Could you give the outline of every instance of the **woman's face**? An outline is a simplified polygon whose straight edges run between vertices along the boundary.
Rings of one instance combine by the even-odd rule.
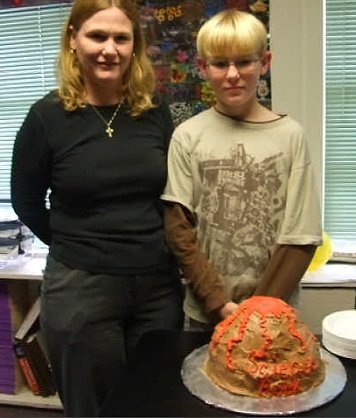
[[[70,40],[70,47],[76,51],[77,57],[81,68],[84,81],[86,87],[94,87],[107,88],[112,86],[116,91],[118,86],[122,81],[123,75],[129,66],[133,51],[134,39],[132,23],[123,11],[116,7],[111,7],[96,13],[83,23],[81,27],[77,31],[73,28]]]

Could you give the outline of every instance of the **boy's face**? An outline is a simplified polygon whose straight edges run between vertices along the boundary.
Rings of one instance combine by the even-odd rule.
[[[216,108],[224,113],[237,116],[246,114],[250,108],[256,104],[257,100],[256,91],[259,81],[261,75],[265,74],[268,70],[271,58],[271,54],[268,50],[261,58],[257,55],[212,57],[206,60],[198,60],[199,67],[203,75],[210,83],[216,95]]]

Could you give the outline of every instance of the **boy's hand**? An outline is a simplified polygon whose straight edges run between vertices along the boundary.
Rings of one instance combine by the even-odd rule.
[[[224,319],[228,317],[230,315],[237,309],[238,306],[239,305],[231,301],[230,301],[223,305],[219,312],[221,317]]]

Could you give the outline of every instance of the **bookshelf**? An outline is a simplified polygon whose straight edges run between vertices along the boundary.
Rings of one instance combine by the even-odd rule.
[[[46,259],[44,256],[35,256],[33,257],[26,257],[17,264],[11,264],[0,269],[0,280],[27,280],[42,281],[42,272],[45,267]]]
[[[34,395],[26,386],[22,386],[19,390],[15,395],[11,395],[0,393],[0,404],[14,405],[19,406],[31,407],[45,409],[63,409],[60,401],[58,396],[50,396],[46,397],[38,396]]]
[[[18,264],[11,264],[0,269],[0,281],[11,281],[16,280],[16,282],[20,287],[24,286],[29,293],[29,298],[34,299],[37,295],[39,286],[42,279],[42,272],[45,266],[46,261],[46,257],[41,255],[26,258]],[[59,397],[55,395],[46,397],[34,395],[24,382],[15,394],[11,395],[3,393],[0,393],[0,404],[14,405],[19,406],[31,407],[43,409],[63,409]]]

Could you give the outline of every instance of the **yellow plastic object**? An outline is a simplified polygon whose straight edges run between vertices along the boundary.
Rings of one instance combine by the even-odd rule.
[[[330,258],[332,254],[332,245],[331,240],[328,234],[324,231],[323,232],[323,243],[319,246],[317,248],[308,268],[309,271],[315,270],[317,268],[325,264]]]

